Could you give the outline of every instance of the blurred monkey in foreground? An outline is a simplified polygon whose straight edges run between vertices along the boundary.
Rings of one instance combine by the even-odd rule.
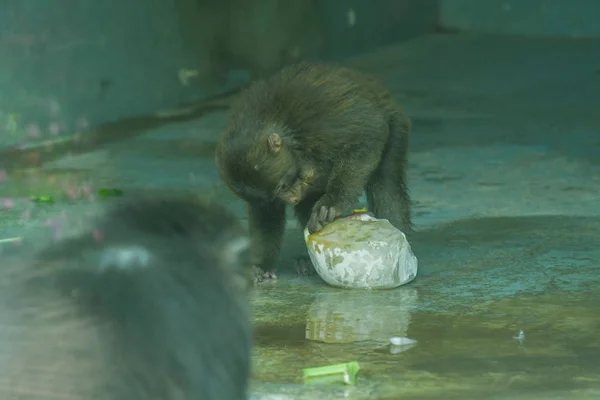
[[[27,399],[83,399],[140,400],[144,399],[211,400],[245,399],[250,371],[250,356],[252,337],[248,314],[248,290],[252,275],[250,266],[247,262],[248,240],[238,221],[221,207],[211,204],[173,199],[142,199],[121,203],[104,213],[94,229],[51,246],[36,254],[33,262],[1,263],[0,296],[4,309],[0,314],[0,397],[8,400]]]

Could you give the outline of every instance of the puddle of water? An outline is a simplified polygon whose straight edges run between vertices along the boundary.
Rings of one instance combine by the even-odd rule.
[[[280,281],[257,291],[254,303],[256,310],[256,330],[255,365],[253,383],[255,399],[277,394],[297,399],[346,397],[354,399],[379,398],[502,398],[533,398],[544,393],[598,394],[600,389],[600,346],[598,305],[600,297],[585,293],[554,292],[535,296],[523,295],[477,305],[467,314],[420,310],[421,291],[409,285],[392,291],[371,292],[335,290],[324,286],[314,279],[307,280],[294,279]],[[355,361],[362,365],[357,386],[303,386],[301,377],[303,368]],[[389,345],[389,337],[403,336],[418,340],[417,345],[404,351]],[[524,330],[524,340],[518,339],[519,330]]]
[[[279,282],[258,286],[254,298],[256,339],[253,390],[255,399],[332,399],[337,398],[360,399],[588,399],[600,399],[600,325],[598,280],[600,236],[598,220],[593,218],[540,216],[530,217],[481,218],[456,222],[421,231],[413,239],[413,248],[420,259],[420,276],[410,285],[387,291],[357,291],[333,289],[317,278],[297,278],[283,270]],[[304,386],[301,369],[358,360],[361,366],[357,385]],[[303,250],[301,242],[290,229],[283,251],[283,264]],[[419,342],[409,349],[392,348],[389,343],[390,337],[408,337]],[[525,338],[518,339],[522,329]]]

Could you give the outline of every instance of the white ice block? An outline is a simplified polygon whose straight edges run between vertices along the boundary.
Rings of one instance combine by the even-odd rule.
[[[347,217],[338,219],[328,224],[321,230],[310,235],[305,228],[304,235],[310,258],[319,276],[331,286],[345,288],[374,289],[386,289],[398,287],[411,281],[416,277],[418,268],[418,260],[412,252],[411,247],[403,232],[394,227],[388,220],[374,218],[365,213],[357,213]]]

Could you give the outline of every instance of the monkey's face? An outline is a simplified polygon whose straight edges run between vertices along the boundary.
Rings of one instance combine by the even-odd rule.
[[[307,186],[302,179],[302,173],[295,156],[285,138],[269,129],[243,150],[228,148],[224,145],[218,145],[216,155],[216,161],[222,177],[227,184],[238,196],[247,201],[253,201],[270,202],[278,200],[290,205],[296,205],[302,200]]]
[[[308,167],[296,167],[292,168],[280,182],[279,190],[277,196],[281,200],[287,204],[294,206],[301,202],[309,191],[312,184],[316,177],[315,169]]]
[[[305,186],[300,178],[299,168],[293,167],[278,181],[275,192],[275,197],[287,204],[292,206],[296,205],[303,199]]]
[[[261,185],[263,193],[267,194],[272,200],[276,199],[294,207],[302,201],[315,177],[315,172],[314,168],[303,168],[302,164],[298,162],[297,157],[289,147],[280,143],[274,145],[274,142],[281,139],[273,139],[274,136],[280,138],[275,134],[269,135],[268,146],[268,151],[262,154],[258,152],[262,157],[258,159],[254,157],[251,164],[255,166],[254,169],[257,177],[253,181]]]
[[[300,169],[297,165],[293,156],[287,149],[282,149],[276,154],[269,154],[259,163],[254,163],[253,179],[248,179],[245,183],[246,188],[251,185],[255,193],[260,192],[269,201],[279,200],[289,205],[295,205],[299,203],[303,196],[303,185],[300,178]]]

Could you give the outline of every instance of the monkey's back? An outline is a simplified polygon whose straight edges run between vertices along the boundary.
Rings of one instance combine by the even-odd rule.
[[[324,139],[331,150],[332,143],[344,143],[344,145],[361,144],[365,141],[364,133],[369,132],[368,140],[385,142],[387,133],[385,127],[391,117],[400,111],[389,93],[376,79],[352,69],[325,64],[301,63],[286,67],[268,79],[256,82],[242,94],[232,109],[231,114],[229,131],[238,134],[245,131],[249,133],[274,124],[286,127],[288,132],[281,132],[312,147],[319,146]]]

